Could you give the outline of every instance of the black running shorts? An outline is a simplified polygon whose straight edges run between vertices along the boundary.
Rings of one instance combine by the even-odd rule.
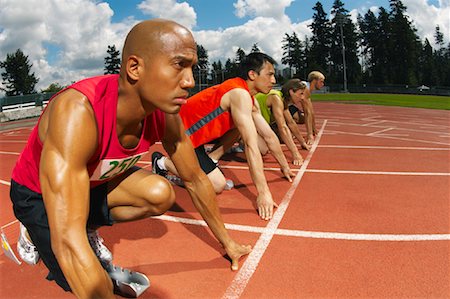
[[[208,155],[205,150],[204,145],[202,145],[194,149],[197,156],[200,166],[205,173],[208,174],[218,167],[218,164],[211,159]]]
[[[16,217],[27,229],[32,241],[37,248],[41,259],[49,270],[47,280],[53,280],[66,291],[70,291],[70,288],[60,268],[51,248],[50,235],[48,220],[43,200],[42,195],[31,190],[24,186],[19,184],[13,180],[11,180],[10,196],[13,203],[14,213]],[[95,227],[107,225],[109,226],[113,224],[113,220],[109,212],[107,204],[107,183],[94,187],[90,192],[90,209],[87,227]]]

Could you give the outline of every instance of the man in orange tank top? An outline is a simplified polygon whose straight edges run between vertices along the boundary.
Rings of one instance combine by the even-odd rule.
[[[197,61],[197,47],[192,35],[185,27],[171,21],[156,19],[139,23],[128,33],[122,53],[122,62],[119,76],[102,76],[81,81],[58,94],[49,102],[16,165],[11,181],[11,198],[16,216],[23,225],[22,235],[25,239],[25,227],[32,242],[27,241],[27,248],[35,248],[49,270],[48,279],[55,280],[65,291],[71,291],[79,298],[114,298],[112,278],[107,273],[91,247],[86,232],[86,227],[136,220],[161,214],[171,207],[175,200],[175,194],[171,184],[165,179],[135,165],[145,150],[158,139],[162,142],[188,188],[193,202],[230,258],[233,270],[237,270],[240,257],[249,253],[252,248],[236,243],[228,234],[216,203],[213,186],[198,164],[191,142],[185,134],[179,114],[180,107],[185,104],[189,89],[195,85],[191,68]]]
[[[200,92],[188,99],[188,103],[182,107],[180,113],[187,133],[191,139],[201,166],[211,181],[217,193],[221,192],[225,189],[226,180],[217,163],[218,159],[241,137],[244,144],[246,157],[249,165],[250,173],[258,193],[256,203],[260,217],[265,220],[271,219],[273,215],[273,208],[278,206],[273,199],[264,174],[262,157],[258,145],[258,134],[263,138],[272,154],[280,164],[283,175],[291,182],[294,175],[290,168],[282,150],[278,138],[258,110],[253,96],[258,93],[268,93],[276,82],[274,66],[275,62],[270,56],[262,53],[250,53],[240,64],[240,73],[239,77],[227,80],[221,84],[211,87]],[[157,152],[152,155],[153,171],[164,175],[168,170],[176,174],[180,173],[171,160]],[[213,152],[208,155],[205,151],[204,145],[218,138],[221,138],[220,146],[216,146]]]

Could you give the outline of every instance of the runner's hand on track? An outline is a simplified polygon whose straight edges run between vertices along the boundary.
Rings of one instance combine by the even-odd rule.
[[[293,164],[296,166],[301,166],[303,163],[303,159],[300,155],[299,157],[295,157],[293,160]]]
[[[270,194],[268,196],[258,195],[256,202],[257,204],[258,212],[260,216],[263,220],[270,220],[273,216],[273,208],[278,206],[273,200]]]
[[[301,145],[302,149],[304,149],[308,151],[311,149],[311,146],[306,143],[307,142],[302,142]]]
[[[292,178],[296,176],[295,175],[289,167],[285,167],[281,168],[281,170],[285,178],[290,182],[292,182]]]
[[[314,135],[312,134],[310,135],[308,134],[306,142],[308,145],[312,145],[314,142]]]
[[[227,254],[231,260],[231,270],[236,271],[239,269],[239,262],[240,258],[250,253],[252,249],[253,248],[249,245],[242,245],[237,243],[233,241],[230,246],[226,247],[225,250]]]

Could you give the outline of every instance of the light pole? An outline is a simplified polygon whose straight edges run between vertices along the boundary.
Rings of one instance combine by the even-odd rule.
[[[344,92],[348,92],[347,87],[347,80],[346,67],[345,48],[343,30],[343,25],[345,21],[345,17],[342,13],[338,12],[336,15],[336,21],[340,28],[341,42],[342,49],[343,67],[344,87]]]

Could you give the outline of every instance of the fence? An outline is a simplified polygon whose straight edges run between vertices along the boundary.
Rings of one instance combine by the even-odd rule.
[[[40,93],[38,94],[33,94],[17,96],[13,96],[0,98],[0,112],[18,110],[16,109],[21,109],[37,107],[41,107],[47,104],[49,99],[55,94],[53,93]]]
[[[450,87],[434,86],[429,87],[423,85],[419,86],[397,85],[364,85],[348,85],[348,92],[353,93],[378,93],[401,94],[406,94],[429,95],[446,96],[450,96]],[[328,92],[342,92],[344,88],[343,84],[328,84]]]

